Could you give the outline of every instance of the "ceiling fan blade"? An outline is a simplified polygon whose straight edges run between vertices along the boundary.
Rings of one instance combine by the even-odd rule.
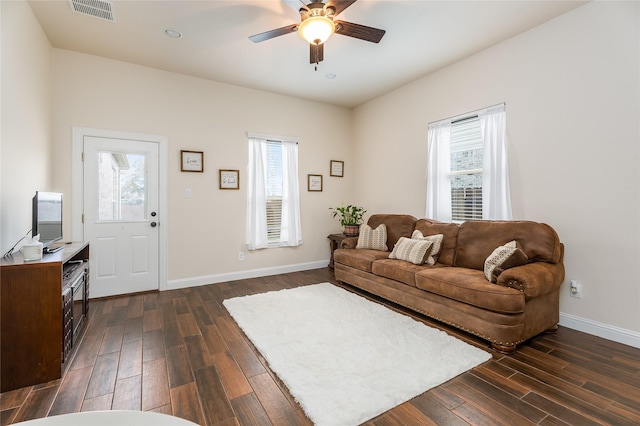
[[[358,0],[328,0],[326,4],[329,6],[332,6],[335,10],[335,15],[337,15],[343,11],[357,1]]]
[[[379,29],[358,24],[341,21],[334,21],[336,25],[336,34],[339,34],[375,43],[379,43],[386,31]]]
[[[249,39],[255,43],[257,43],[277,37],[283,35],[293,32],[297,31],[298,26],[297,24],[293,24],[287,26],[250,36]]]
[[[323,57],[324,43],[322,44],[310,44],[310,63],[313,64],[317,64],[322,61],[323,61]]]

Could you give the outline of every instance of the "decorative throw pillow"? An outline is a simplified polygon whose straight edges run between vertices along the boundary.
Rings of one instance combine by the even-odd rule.
[[[496,248],[490,256],[485,260],[484,267],[484,272],[487,279],[491,282],[496,283],[498,277],[504,270],[525,264],[529,261],[527,256],[516,241],[512,241],[502,246]]]
[[[426,240],[410,239],[405,237],[401,237],[396,244],[388,257],[392,259],[398,259],[410,262],[417,265],[425,263],[426,260],[431,250],[433,243],[434,242]]]
[[[443,234],[439,234],[426,236],[423,236],[422,232],[418,230],[414,230],[411,237],[413,239],[432,241],[433,243],[431,250],[425,263],[433,266],[436,262],[441,249],[443,238]]]
[[[371,249],[383,251],[388,251],[387,242],[387,230],[385,224],[381,224],[373,230],[369,225],[366,224],[361,226],[356,249]]]

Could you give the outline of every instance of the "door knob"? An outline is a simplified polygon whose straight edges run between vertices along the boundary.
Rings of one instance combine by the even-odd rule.
[[[151,222],[150,225],[152,227],[156,227],[157,225],[157,223],[155,222]]]
[[[149,214],[153,217],[154,217],[158,214],[154,211]]]

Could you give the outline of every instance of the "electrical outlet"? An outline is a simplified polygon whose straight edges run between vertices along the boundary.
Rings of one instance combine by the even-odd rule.
[[[243,251],[239,251],[238,254],[238,261],[243,261],[245,260],[244,253]]]
[[[570,296],[573,297],[581,299],[582,297],[582,284],[579,283],[575,280],[571,280],[569,289],[570,291]]]

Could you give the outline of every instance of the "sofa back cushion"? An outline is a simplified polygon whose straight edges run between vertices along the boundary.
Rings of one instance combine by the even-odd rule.
[[[483,270],[485,260],[496,248],[514,240],[520,245],[530,261],[543,261],[551,263],[559,263],[562,259],[562,249],[557,232],[547,224],[527,221],[466,221],[459,226],[458,239],[455,260],[455,266]]]
[[[419,219],[415,225],[415,229],[421,232],[423,236],[442,234],[443,235],[443,239],[440,251],[437,260],[438,263],[449,266],[453,266],[458,236],[458,225],[454,223],[446,223],[431,219]]]
[[[389,214],[377,214],[371,216],[367,222],[370,227],[374,229],[383,223],[386,225],[387,233],[387,246],[389,251],[391,251],[401,236],[404,237],[410,238],[415,226],[417,219],[411,215]]]

